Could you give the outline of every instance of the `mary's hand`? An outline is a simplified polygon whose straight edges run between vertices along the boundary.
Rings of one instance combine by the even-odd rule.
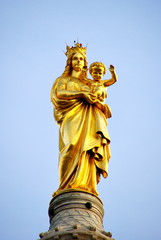
[[[96,95],[90,92],[84,92],[83,94],[85,99],[91,104],[94,104],[96,100]]]

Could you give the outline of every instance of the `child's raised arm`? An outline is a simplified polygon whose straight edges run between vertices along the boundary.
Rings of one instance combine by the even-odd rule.
[[[118,77],[117,79],[117,74],[115,73],[115,69],[113,65],[110,65],[109,71],[110,71],[112,78],[107,80],[101,80],[103,81],[103,85],[106,87],[107,87],[113,84],[117,81]]]

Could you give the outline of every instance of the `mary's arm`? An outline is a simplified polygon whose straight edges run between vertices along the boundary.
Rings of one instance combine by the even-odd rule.
[[[83,98],[87,100],[88,102],[93,103],[92,99],[90,98],[95,96],[93,95],[95,94],[90,93],[92,92],[79,91],[75,91],[68,89],[67,88],[67,80],[62,78],[63,79],[59,79],[56,84],[54,84],[51,90],[51,95],[50,93],[51,98],[51,102],[53,97],[54,98],[55,94],[57,98],[67,100]]]
[[[74,91],[62,89],[60,91],[60,88],[57,92],[57,97],[61,99],[71,100],[72,99],[84,99],[91,104],[95,103],[95,99],[96,97],[93,93],[81,91]]]
[[[75,91],[63,89],[57,89],[57,97],[60,99],[65,99],[69,100],[67,99],[71,100],[69,99],[83,98],[83,92],[79,91]]]

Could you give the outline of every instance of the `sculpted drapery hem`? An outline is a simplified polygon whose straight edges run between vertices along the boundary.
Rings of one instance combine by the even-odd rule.
[[[84,190],[92,193],[98,195],[96,188],[97,182],[98,184],[101,173],[106,178],[108,174],[108,162],[110,158],[110,146],[109,148],[110,138],[107,129],[107,121],[103,112],[95,104],[91,104],[83,98],[75,98],[71,99],[58,97],[58,90],[61,89],[61,85],[73,92],[78,91],[83,91],[83,88],[87,88],[87,86],[77,78],[70,77],[61,77],[56,80],[51,91],[51,100],[54,105],[54,116],[60,128],[59,145],[59,169],[60,183],[59,188],[55,194],[57,194],[61,191],[69,189],[73,189]]]

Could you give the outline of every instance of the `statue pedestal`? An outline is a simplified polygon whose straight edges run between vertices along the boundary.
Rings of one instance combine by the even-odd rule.
[[[108,240],[112,240],[111,233],[107,232],[103,229],[103,220],[104,212],[103,205],[100,199],[94,195],[86,192],[80,191],[73,191],[69,192],[65,192],[56,196],[50,201],[49,209],[50,227],[48,232],[39,234],[42,240],[52,240],[56,239],[65,240],[79,239],[84,240],[89,239]]]

